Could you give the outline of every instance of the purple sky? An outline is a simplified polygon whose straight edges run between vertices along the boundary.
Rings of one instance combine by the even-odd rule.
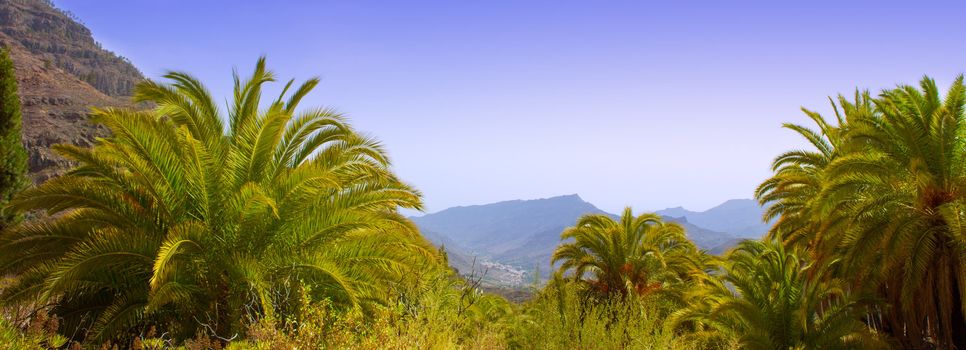
[[[206,82],[218,98],[229,98],[232,66],[247,74],[262,53],[280,79],[322,77],[323,82],[302,106],[327,105],[346,113],[357,128],[380,138],[387,146],[398,174],[424,192],[428,212],[461,205],[575,193],[611,213],[628,204],[644,211],[677,205],[700,211],[731,198],[750,198],[756,185],[768,176],[770,160],[780,152],[803,145],[791,132],[780,128],[782,121],[807,122],[799,106],[829,112],[826,96],[861,88],[876,91],[902,83],[915,83],[925,73],[945,85],[966,68],[966,3],[870,2],[766,1],[724,5],[721,1],[648,4],[642,1],[391,1],[204,1],[150,0],[113,1],[55,0],[55,4],[76,14],[106,48],[131,59],[148,77],[156,78],[169,69],[188,71]]]

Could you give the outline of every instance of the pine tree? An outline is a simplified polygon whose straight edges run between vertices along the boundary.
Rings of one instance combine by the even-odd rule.
[[[12,210],[7,209],[7,202],[27,184],[26,173],[27,155],[22,143],[21,130],[21,108],[18,95],[13,63],[6,50],[0,50],[0,230],[20,219],[19,214]]]

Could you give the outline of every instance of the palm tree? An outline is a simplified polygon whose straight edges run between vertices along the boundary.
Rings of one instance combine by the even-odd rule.
[[[966,88],[960,75],[943,98],[933,79],[926,77],[920,83],[920,88],[905,86],[883,92],[875,102],[878,115],[851,121],[848,136],[857,149],[831,163],[827,170],[829,183],[823,197],[827,201],[849,209],[838,214],[848,217],[848,226],[842,246],[844,262],[851,272],[868,271],[870,265],[879,267],[867,285],[879,288],[880,292],[894,307],[890,315],[891,331],[908,346],[923,347],[928,343],[940,348],[966,348],[966,249],[966,148]]]
[[[561,261],[560,272],[572,272],[575,279],[584,280],[586,274],[591,273],[594,277],[586,281],[601,295],[616,295],[625,296],[631,293],[642,295],[669,292],[668,288],[691,280],[696,271],[701,272],[704,267],[700,258],[704,253],[697,250],[693,243],[686,238],[683,228],[675,223],[666,223],[657,214],[644,214],[634,217],[631,207],[627,207],[618,221],[605,214],[592,214],[581,217],[575,226],[565,229],[561,235],[562,244],[552,254],[552,264]]]
[[[324,108],[296,111],[300,101],[319,83],[313,78],[292,90],[293,81],[288,81],[278,99],[262,103],[262,86],[274,80],[261,58],[248,81],[235,76],[234,99],[225,118],[203,85],[187,73],[171,72],[164,76],[172,83],[143,82],[136,88],[135,101],[153,104],[154,110],[107,109],[94,111],[93,119],[113,132],[90,149],[61,145],[55,150],[78,165],[67,174],[24,192],[12,202],[18,210],[45,210],[51,219],[25,224],[0,236],[0,270],[18,275],[16,283],[1,294],[5,302],[30,301],[55,304],[53,311],[64,319],[67,327],[92,330],[91,336],[102,340],[146,324],[171,324],[170,329],[186,337],[201,329],[226,338],[240,331],[245,314],[257,317],[280,317],[298,308],[285,296],[300,289],[317,299],[327,298],[340,305],[366,308],[382,300],[386,281],[402,272],[410,259],[434,256],[413,225],[397,212],[397,208],[420,208],[420,194],[396,178],[379,143],[352,130],[339,114]]]
[[[828,220],[828,213],[841,209],[819,199],[828,183],[825,171],[832,162],[849,151],[849,145],[845,143],[849,121],[869,117],[875,113],[870,93],[856,91],[853,101],[847,100],[845,96],[839,95],[837,100],[829,99],[834,112],[836,124],[830,123],[819,113],[803,108],[803,112],[815,123],[817,129],[795,124],[787,123],[782,126],[802,136],[815,150],[792,150],[779,155],[773,162],[772,168],[775,174],[757,188],[755,194],[762,205],[767,206],[764,217],[765,221],[777,219],[769,232],[769,238],[782,240],[786,245],[808,249],[816,261],[824,261],[821,255],[837,245],[840,221]]]
[[[719,344],[733,341],[737,347],[744,349],[836,349],[885,347],[860,319],[864,311],[863,305],[851,297],[841,280],[824,278],[816,279],[809,276],[825,274],[822,266],[814,264],[785,248],[781,242],[776,240],[760,241],[749,240],[741,243],[728,255],[724,283],[710,289],[703,302],[691,304],[688,308],[672,315],[672,322],[679,325],[687,323],[699,329],[711,329],[713,332],[700,332],[699,336],[709,337]]]
[[[956,335],[966,333],[966,237],[963,226],[966,137],[963,112],[966,93],[960,76],[943,99],[933,80],[924,77],[919,88],[904,86],[885,91],[876,100],[858,93],[854,105],[839,100],[845,115],[836,112],[839,126],[831,126],[816,114],[809,114],[819,127],[819,132],[796,126],[789,126],[807,139],[816,151],[792,151],[778,157],[774,163],[775,175],[760,186],[756,194],[762,203],[771,205],[767,215],[780,218],[770,234],[792,247],[804,249],[818,264],[829,265],[838,277],[850,276],[852,290],[876,292],[888,305],[874,309],[868,318],[869,324],[889,332],[905,347],[966,347],[963,341],[956,343]]]

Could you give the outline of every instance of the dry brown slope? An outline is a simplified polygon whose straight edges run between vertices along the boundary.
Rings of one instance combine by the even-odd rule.
[[[49,0],[0,0],[0,31],[17,42],[32,55],[39,58],[45,65],[54,66],[84,81],[108,96],[129,96],[135,84],[145,78],[128,60],[102,48],[94,39],[90,30],[71,14],[53,7]]]
[[[53,144],[64,143],[86,146],[91,144],[94,138],[106,135],[106,130],[89,122],[90,107],[127,105],[131,87],[143,78],[139,72],[125,60],[101,48],[92,38],[89,30],[66,14],[52,7],[48,2],[41,0],[0,0],[0,45],[8,49],[15,65],[23,107],[23,137],[29,156],[29,171],[32,180],[37,183],[61,174],[69,168],[69,163],[52,152],[50,148]],[[82,77],[95,83],[101,81],[101,92]],[[90,72],[102,72],[99,76]]]

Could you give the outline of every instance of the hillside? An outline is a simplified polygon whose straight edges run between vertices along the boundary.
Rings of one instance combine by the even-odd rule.
[[[126,105],[133,86],[144,77],[130,62],[102,48],[94,39],[90,31],[71,16],[53,7],[50,2],[41,0],[2,0],[0,4],[0,45],[9,50],[15,65],[23,109],[23,138],[28,151],[30,177],[36,184],[64,172],[70,164],[51,152],[50,145],[61,143],[88,145],[97,137],[105,135],[106,130],[88,123],[89,107]]]
[[[91,31],[70,14],[55,8],[50,1],[40,0],[2,0],[0,4],[0,30],[8,40],[14,41],[48,67],[55,67],[83,81],[97,90],[108,96],[130,96],[134,86],[144,78],[140,71],[126,59],[104,49],[93,37]]]
[[[499,254],[520,246],[534,234],[548,230],[556,230],[573,224],[579,216],[591,213],[603,213],[603,211],[584,201],[578,195],[570,195],[536,200],[514,200],[488,204],[449,208],[445,210],[413,219],[421,229],[442,233],[459,245],[490,254]]]
[[[716,231],[725,232],[741,238],[759,238],[767,232],[770,225],[762,221],[764,210],[754,199],[732,199],[712,208],[702,212],[697,212],[678,207],[664,209],[656,212],[661,215],[678,218],[684,218],[695,225]]]
[[[555,242],[559,242],[559,235],[563,228],[573,224],[579,216],[591,213],[603,213],[603,211],[584,201],[577,194],[536,200],[514,200],[488,204],[448,208],[440,212],[412,218],[426,237],[438,245],[444,245],[449,253],[451,265],[464,274],[478,274],[486,271],[488,281],[494,284],[521,284],[526,280],[521,272],[549,262],[549,255],[544,259],[544,251],[555,246],[542,243],[547,236],[552,236]],[[512,266],[493,265],[496,263],[512,264]],[[521,251],[527,245],[534,249]],[[542,242],[534,246],[533,240]],[[538,253],[534,258],[529,256]]]
[[[496,283],[513,284],[529,282],[529,276],[519,276],[518,271],[532,272],[538,268],[545,277],[552,269],[549,263],[553,251],[560,242],[560,234],[565,228],[573,225],[579,217],[586,214],[601,213],[616,217],[613,213],[607,213],[574,194],[543,199],[507,201],[489,204],[449,208],[440,212],[412,218],[426,237],[438,245],[444,245],[450,256],[450,264],[463,273],[480,272],[480,264],[487,264],[488,281]],[[682,218],[664,217],[683,225],[688,235],[700,248],[719,254],[737,241],[736,237],[697,226]]]

